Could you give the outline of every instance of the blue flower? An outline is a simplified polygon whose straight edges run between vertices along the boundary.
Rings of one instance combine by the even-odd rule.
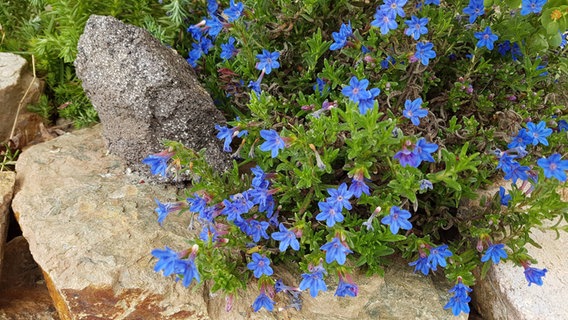
[[[434,58],[436,57],[436,53],[432,50],[433,48],[433,44],[429,42],[418,42],[416,45],[416,51],[414,55],[415,58],[419,60],[423,65],[427,65],[429,64],[429,60]]]
[[[216,0],[207,0],[207,11],[209,14],[214,15],[217,11],[219,6]]]
[[[182,284],[186,287],[188,287],[191,283],[194,278],[199,284],[200,280],[200,276],[198,271],[194,260],[195,256],[193,255],[192,254],[189,258],[184,260],[180,260],[180,264],[181,272],[178,273],[178,277],[179,279],[179,275],[183,275],[183,279]]]
[[[342,24],[340,28],[339,32],[332,32],[332,36],[334,40],[334,43],[330,46],[330,50],[338,50],[344,47],[347,43],[349,38],[353,36],[353,35],[351,23],[350,20],[346,26],[346,24]]]
[[[519,130],[517,136],[513,137],[513,140],[508,144],[507,148],[525,147],[533,142],[533,137],[527,133],[526,129],[522,128],[524,129]]]
[[[225,9],[222,13],[228,18],[228,22],[232,22],[238,19],[242,14],[242,12],[244,8],[243,2],[239,2],[235,5],[234,0],[230,0],[230,4],[229,8]]]
[[[430,154],[434,152],[438,149],[438,145],[431,143],[426,142],[425,138],[420,138],[417,142],[414,151],[420,158],[420,161],[433,162],[435,162],[434,158]]]
[[[353,178],[352,182],[349,188],[349,190],[356,198],[360,198],[363,193],[367,195],[370,195],[370,191],[368,186],[364,183],[363,176],[361,175],[354,175]]]
[[[266,152],[271,151],[271,157],[276,158],[280,150],[285,148],[285,143],[284,141],[275,130],[261,130],[260,133],[261,137],[266,140],[266,141],[261,144],[260,149],[261,150]]]
[[[546,158],[542,158],[537,160],[537,164],[543,169],[545,177],[550,178],[554,177],[555,178],[562,182],[565,182],[567,178],[565,171],[568,170],[568,160],[561,160],[561,154],[555,153]]]
[[[231,152],[232,150],[231,146],[230,145],[237,129],[236,127],[234,128],[229,128],[225,126],[221,126],[217,124],[215,124],[215,129],[219,131],[216,136],[219,140],[224,140],[224,144],[223,149],[226,152]]]
[[[166,246],[164,250],[156,249],[152,250],[151,254],[158,259],[157,264],[153,267],[155,272],[163,271],[164,276],[170,276],[171,274],[178,273],[180,269],[179,260],[179,254]]]
[[[405,23],[409,27],[405,30],[405,34],[409,36],[413,37],[414,40],[418,40],[422,34],[427,34],[428,30],[426,26],[428,22],[428,18],[419,18],[413,15],[410,20],[406,20]]]
[[[273,311],[274,303],[274,301],[263,292],[261,292],[258,297],[257,297],[253,303],[253,308],[254,312],[258,312],[260,309],[264,307],[267,311]]]
[[[256,66],[257,71],[258,70],[262,70],[264,69],[266,74],[270,74],[272,70],[272,69],[276,69],[280,67],[278,60],[280,53],[277,51],[271,53],[271,52],[265,49],[263,49],[262,53],[257,55],[256,54],[256,58],[260,60],[259,61]]]
[[[542,277],[544,277],[547,271],[547,269],[539,269],[527,266],[524,271],[525,277],[529,283],[529,287],[532,283],[542,286],[543,282]]]
[[[209,19],[206,19],[206,25],[208,29],[208,34],[212,37],[216,37],[221,31],[223,27],[223,23],[215,16],[213,16]]]
[[[380,64],[383,69],[387,69],[392,63],[393,66],[396,62],[396,61],[393,57],[389,55],[383,60],[382,60]]]
[[[366,89],[369,84],[369,80],[365,79],[358,80],[358,78],[354,76],[350,79],[349,86],[342,88],[342,94],[349,98],[353,102],[357,103],[361,100],[371,98],[372,94]]]
[[[250,81],[248,87],[252,89],[258,97],[261,93],[261,89],[260,84],[262,79],[261,77],[256,81]]]
[[[542,6],[548,1],[546,0],[522,0],[522,4],[521,11],[520,10],[521,15],[527,15],[531,13],[540,13],[542,9]]]
[[[350,211],[352,208],[351,203],[350,205],[349,199],[353,196],[352,192],[348,190],[346,183],[342,183],[337,189],[330,188],[326,189],[330,196],[326,199],[328,203],[334,205],[338,208],[345,208]]]
[[[255,252],[255,253],[252,254],[252,261],[247,264],[248,269],[253,271],[254,277],[259,278],[263,275],[271,276],[273,274],[273,270],[270,266],[270,259]]]
[[[380,6],[381,10],[387,13],[395,19],[397,15],[403,17],[405,16],[405,13],[402,8],[407,2],[407,0],[384,0],[384,4]]]
[[[494,42],[498,39],[498,36],[492,33],[490,28],[488,25],[483,32],[475,32],[474,34],[475,38],[479,40],[476,45],[479,48],[485,47],[490,50],[493,50],[494,46]]]
[[[467,293],[472,291],[472,289],[462,283],[460,279],[456,285],[451,289],[449,291],[450,293],[454,292],[454,296],[450,298],[449,302],[444,306],[444,309],[452,309],[453,316],[458,316],[461,312],[468,313],[470,312],[470,308],[468,304],[471,300]]]
[[[316,84],[313,85],[314,92],[318,92],[321,94],[323,94],[324,90],[329,91],[329,86],[326,87],[327,84],[325,80],[321,78],[317,77],[319,78],[316,78]]]
[[[327,202],[319,202],[318,205],[321,212],[316,216],[316,220],[321,221],[326,220],[327,227],[334,227],[335,223],[339,223],[343,221],[344,217],[342,214],[340,209],[336,206]]]
[[[506,190],[504,187],[500,186],[499,194],[500,200],[501,205],[508,206],[509,201],[513,198],[511,196],[510,194],[506,194]]]
[[[260,238],[269,239],[269,237],[266,231],[269,226],[269,222],[263,221],[252,220],[250,221],[249,222],[249,235],[254,239],[252,240],[256,243],[261,240],[260,239]]]
[[[540,121],[536,126],[533,122],[528,122],[527,125],[527,129],[526,131],[527,135],[531,136],[533,140],[532,139],[532,144],[537,146],[539,142],[546,146],[548,146],[548,142],[546,138],[552,133],[552,129],[548,128],[547,127],[545,122],[544,121]]]
[[[421,123],[420,122],[419,118],[425,117],[428,115],[428,111],[425,109],[421,109],[421,106],[423,102],[421,98],[418,98],[412,101],[408,99],[405,102],[405,108],[403,111],[403,116],[409,119],[410,119],[413,124],[413,125],[417,126]]]
[[[519,164],[519,163],[515,161],[511,167],[509,167],[507,171],[504,168],[503,171],[505,172],[504,179],[507,180],[511,179],[514,185],[517,181],[519,179],[525,182],[528,178],[528,176],[527,172],[531,169],[527,166],[523,166]]]
[[[251,186],[255,188],[268,188],[270,183],[266,178],[267,177],[265,173],[260,166],[256,166],[252,168],[251,167],[251,171],[254,175],[254,178],[252,179]]]
[[[428,260],[427,256],[419,255],[418,259],[414,261],[409,263],[409,266],[415,266],[414,272],[420,271],[421,272],[425,275],[429,275],[428,274],[431,268],[431,265]]]
[[[240,208],[238,204],[225,199],[223,203],[225,207],[221,212],[221,214],[226,215],[228,221],[242,221],[241,213],[242,214],[241,208]]]
[[[347,296],[356,297],[358,294],[358,287],[356,284],[349,282],[345,282],[343,278],[343,277],[340,276],[338,285],[336,291],[334,295],[339,297],[343,297]]]
[[[157,199],[155,199],[155,203],[156,202],[158,206],[155,210],[156,213],[158,213],[158,221],[160,225],[161,225],[169,213],[177,211],[181,209],[181,204],[179,203],[162,203]]]
[[[433,190],[433,186],[432,182],[426,179],[423,179],[419,181],[420,187],[419,185],[420,191],[424,191],[429,189],[432,190]]]
[[[482,0],[470,0],[469,5],[465,8],[463,9],[463,13],[469,15],[469,22],[470,24],[474,23],[477,18],[478,17],[484,14],[484,1]]]
[[[276,240],[280,242],[279,248],[280,252],[284,252],[289,246],[294,250],[298,251],[300,246],[295,234],[295,233],[288,229],[280,222],[279,227],[280,232],[273,232],[271,235],[272,239]]]
[[[380,94],[381,90],[377,88],[373,88],[367,91],[371,93],[371,97],[367,99],[361,99],[359,102],[359,110],[361,114],[366,114],[366,112],[373,109],[375,101],[374,99]]]
[[[311,273],[306,273],[302,274],[302,280],[299,285],[299,290],[305,290],[309,288],[311,297],[316,297],[320,291],[327,291],[327,287],[323,279],[323,274],[324,276],[325,270],[322,266],[314,267]]]
[[[207,201],[196,193],[194,193],[193,197],[190,197],[186,198],[186,200],[189,206],[189,210],[190,212],[199,213],[206,209],[207,203]]]
[[[433,4],[439,6],[440,4],[440,0],[425,0],[424,3],[424,5]]]
[[[220,56],[224,61],[228,60],[237,55],[238,51],[235,47],[234,45],[235,41],[235,37],[230,36],[227,43],[221,44],[221,48],[222,50]]]
[[[377,10],[374,16],[374,20],[369,24],[374,27],[380,28],[381,34],[387,34],[390,30],[394,30],[398,28],[398,25],[396,21],[396,16],[392,16],[391,14],[386,11],[382,10],[379,10],[377,7]]]
[[[557,130],[561,132],[568,131],[568,122],[565,120],[559,120],[557,124]]]
[[[320,250],[326,251],[326,263],[330,264],[335,260],[338,264],[343,265],[346,260],[346,256],[348,253],[352,253],[352,251],[342,243],[338,237],[334,237],[333,240],[321,246]]]
[[[211,241],[213,243],[217,241],[218,239],[218,234],[215,228],[212,224],[206,224],[201,231],[199,236],[202,241],[207,242]]]
[[[442,267],[447,267],[446,258],[452,256],[452,252],[448,249],[448,245],[442,245],[435,248],[432,248],[428,257],[428,261],[431,265],[431,270],[436,271],[438,265]]]
[[[390,214],[388,216],[381,218],[381,223],[389,225],[390,229],[393,234],[398,234],[399,229],[408,230],[412,229],[412,224],[408,220],[411,216],[410,212],[401,208],[397,206],[392,206],[390,210]]]
[[[411,151],[406,148],[406,146],[404,146],[402,150],[398,151],[394,156],[393,158],[399,160],[400,163],[402,167],[408,166],[417,167],[420,165],[421,160],[420,155],[415,152],[416,151]]]
[[[174,154],[164,151],[157,154],[153,154],[148,156],[142,160],[142,163],[150,166],[150,170],[152,175],[157,175],[159,174],[165,177],[167,176],[167,163],[171,158]]]
[[[503,248],[504,248],[504,244],[493,244],[488,247],[485,254],[481,257],[481,262],[486,262],[490,259],[492,260],[494,264],[498,264],[501,259],[506,259],[508,256],[506,252]]]

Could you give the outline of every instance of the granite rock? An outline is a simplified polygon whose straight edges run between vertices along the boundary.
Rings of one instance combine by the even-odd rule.
[[[211,165],[218,170],[224,171],[231,165],[228,154],[222,152],[222,144],[216,137],[215,124],[225,122],[223,115],[214,105],[210,96],[198,82],[192,70],[186,61],[173,50],[165,46],[143,29],[123,23],[112,17],[92,15],[89,19],[78,44],[78,54],[75,63],[77,75],[82,81],[84,90],[98,112],[104,131],[104,136],[111,153],[120,156],[135,168],[141,168],[140,161],[146,156],[163,150],[162,141],[167,140],[181,141],[186,146],[195,150],[207,149],[206,158]]]

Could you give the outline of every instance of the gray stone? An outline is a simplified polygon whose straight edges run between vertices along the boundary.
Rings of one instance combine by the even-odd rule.
[[[537,260],[538,264],[532,266],[540,269],[544,268],[548,270],[544,278],[542,287],[534,284],[529,287],[524,275],[524,269],[509,262],[496,265],[489,270],[486,278],[477,282],[472,294],[474,298],[476,308],[485,320],[504,320],[508,319],[525,320],[568,319],[568,309],[565,304],[568,299],[568,294],[566,290],[568,286],[568,266],[566,256],[566,248],[568,248],[568,234],[561,231],[558,238],[556,232],[552,231],[533,230],[531,236],[542,248],[537,248],[527,243],[528,253]],[[568,189],[559,190],[562,196],[563,201],[568,201]],[[545,222],[543,226],[545,228],[553,224],[552,222]],[[498,191],[498,186],[487,194],[493,194]],[[506,186],[505,181],[500,184]],[[560,227],[567,223],[563,222]]]
[[[0,52],[0,142],[8,140],[10,136],[18,111],[21,101],[20,114],[26,113],[25,105],[35,102],[39,97],[42,88],[42,84],[36,77],[35,81],[28,67],[27,61],[23,58],[14,54]],[[29,86],[30,88],[25,98],[22,100]],[[14,135],[18,134],[15,129]]]
[[[90,129],[81,130],[32,147],[23,152],[17,164],[17,182],[19,189],[13,201],[13,208],[35,259],[43,271],[61,319],[182,319],[467,319],[467,314],[456,317],[443,308],[449,297],[449,284],[437,285],[432,278],[413,273],[411,268],[403,261],[395,259],[391,267],[387,267],[385,277],[367,277],[361,274],[354,275],[354,279],[359,285],[359,296],[355,298],[339,298],[334,296],[336,285],[333,274],[327,279],[329,288],[315,299],[303,293],[303,310],[284,309],[289,300],[279,293],[275,297],[275,312],[269,313],[263,309],[255,314],[251,306],[259,291],[254,283],[237,295],[232,312],[225,312],[225,299],[222,294],[209,294],[210,282],[188,288],[153,271],[155,261],[150,254],[152,249],[166,246],[181,251],[187,247],[186,238],[196,236],[186,228],[190,218],[186,215],[169,215],[161,228],[156,221],[154,197],[164,201],[176,199],[176,190],[162,185],[140,183],[140,177],[134,174],[124,174],[126,168],[117,156],[107,155],[101,135],[101,126]],[[301,277],[297,266],[275,266],[275,276],[284,280],[286,284],[297,286]]]
[[[127,25],[112,17],[92,15],[86,25],[78,45],[78,54],[75,63],[77,75],[83,82],[83,88],[98,112],[104,129],[104,136],[111,153],[120,156],[135,168],[141,167],[140,162],[146,156],[163,150],[162,140],[171,140],[178,141],[195,150],[207,148],[206,157],[209,163],[218,170],[224,171],[230,166],[229,156],[222,151],[222,144],[215,136],[214,124],[226,122],[223,116],[214,105],[211,98],[198,82],[193,72],[186,61],[172,49],[167,48],[143,29],[131,25]]]
[[[1,277],[4,258],[5,242],[6,244],[8,227],[9,222],[10,206],[12,200],[15,181],[16,176],[15,172],[5,171],[0,173],[0,279]]]

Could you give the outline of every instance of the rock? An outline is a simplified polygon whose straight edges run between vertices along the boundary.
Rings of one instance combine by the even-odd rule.
[[[3,265],[4,249],[7,238],[7,234],[10,214],[10,205],[12,200],[13,194],[13,187],[14,189],[16,175],[15,172],[5,171],[0,172],[0,277],[1,279]]]
[[[402,261],[394,259],[392,267],[387,267],[384,278],[355,275],[355,280],[360,286],[358,298],[338,298],[333,295],[336,287],[332,276],[328,279],[329,290],[314,299],[307,294],[302,295],[304,308],[300,311],[289,309],[269,313],[264,310],[254,314],[251,306],[259,291],[254,284],[239,293],[231,312],[225,313],[225,298],[220,294],[209,294],[210,283],[187,288],[153,271],[155,262],[150,253],[151,249],[167,246],[176,250],[187,248],[186,239],[195,235],[186,228],[189,220],[188,216],[169,215],[161,228],[156,220],[154,197],[164,201],[175,199],[176,190],[159,185],[142,183],[136,174],[127,174],[121,159],[113,155],[107,155],[101,135],[101,126],[62,136],[48,142],[31,147],[22,153],[17,164],[17,184],[20,188],[13,201],[13,208],[35,259],[44,272],[52,296],[62,319],[307,319],[467,319],[466,315],[455,317],[443,307],[449,297],[449,283],[437,287],[432,278],[412,273],[412,268]],[[298,285],[301,278],[295,267],[277,266],[274,272],[289,285]],[[288,299],[280,294],[275,297],[276,309],[285,307]]]
[[[29,250],[28,244],[24,237],[20,236],[11,240],[6,246],[5,259],[6,263],[0,281],[0,319],[21,320],[54,320],[59,319],[58,315],[48,291],[40,269],[33,259]]]
[[[178,141],[195,150],[207,148],[206,157],[209,163],[218,170],[224,171],[231,165],[228,154],[222,152],[222,143],[215,137],[217,132],[213,124],[226,122],[223,116],[216,108],[210,96],[200,85],[187,62],[173,50],[166,47],[145,30],[131,25],[127,25],[112,17],[92,15],[86,25],[78,45],[78,54],[75,63],[77,76],[83,81],[83,88],[98,112],[104,129],[104,136],[111,153],[120,156],[135,168],[141,167],[140,161],[146,156],[163,150],[162,140],[171,140]]]
[[[16,166],[18,191],[13,201],[13,209],[34,258],[43,271],[52,297],[61,319],[90,319],[98,317],[104,319],[200,319],[208,317],[204,300],[188,298],[191,291],[153,271],[154,262],[150,253],[153,248],[162,248],[166,245],[177,248],[184,248],[184,239],[191,235],[187,229],[187,217],[172,216],[162,229],[156,221],[154,197],[164,200],[174,200],[176,193],[174,189],[140,182],[140,177],[126,174],[121,158],[107,154],[101,134],[101,126],[93,128],[62,136],[48,142],[32,146],[21,154]],[[199,290],[194,293],[200,297]]]
[[[23,58],[14,54],[0,52],[0,142],[8,140],[12,131],[12,128],[16,118],[21,101],[29,86],[29,89],[20,109],[20,115],[22,116],[27,113],[25,106],[38,101],[42,88],[42,83],[38,78],[34,79],[33,74],[29,71],[27,61]],[[16,135],[21,131],[20,124],[17,124],[13,134]],[[26,131],[30,131],[29,127]]]
[[[539,262],[532,266],[541,269],[546,268],[548,271],[543,279],[543,286],[532,285],[529,287],[524,275],[524,269],[511,263],[500,263],[490,269],[485,279],[479,280],[475,286],[472,294],[476,308],[485,320],[517,319],[521,320],[568,319],[568,310],[564,304],[568,299],[566,288],[568,284],[568,265],[566,261],[566,249],[568,245],[568,236],[567,232],[561,232],[558,239],[556,232],[550,231],[533,230],[531,237],[543,247],[539,249],[529,244],[526,247],[530,255]],[[563,201],[568,201],[568,188],[561,191]],[[554,223],[548,223],[549,227]],[[548,226],[545,221],[544,226]]]

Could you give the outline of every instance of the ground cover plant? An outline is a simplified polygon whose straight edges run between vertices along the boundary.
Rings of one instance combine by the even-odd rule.
[[[425,1],[387,0],[379,2],[339,1],[236,1],[225,2],[208,1],[206,9],[193,15],[187,29],[193,39],[187,58],[230,120],[217,126],[218,136],[235,159],[233,171],[222,174],[213,173],[199,153],[174,142],[166,142],[167,149],[144,160],[155,174],[166,176],[189,174],[194,182],[179,203],[157,203],[158,220],[161,224],[169,213],[187,211],[196,217],[195,227],[202,231],[190,249],[158,248],[151,253],[158,259],[155,270],[182,280],[184,285],[211,280],[213,291],[221,290],[231,299],[254,278],[260,293],[252,305],[254,311],[274,309],[274,294],[284,291],[291,297],[290,306],[301,308],[300,292],[308,292],[313,297],[328,289],[325,278],[338,277],[335,296],[356,296],[358,289],[349,276],[357,267],[381,275],[388,256],[397,253],[408,259],[411,268],[426,275],[440,271],[453,283],[452,296],[444,307],[456,315],[469,311],[469,293],[476,280],[474,273],[483,277],[491,265],[507,261],[523,267],[528,284],[542,285],[547,269],[537,267],[524,246],[534,242],[529,231],[552,219],[556,231],[568,216],[568,210],[556,190],[565,185],[568,162],[563,154],[567,136],[566,110],[555,90],[566,74],[565,36],[568,7],[559,1]],[[270,266],[284,261],[297,264],[302,273],[298,288],[281,282]],[[502,177],[509,183],[494,195],[478,198],[478,190]]]
[[[399,251],[417,271],[425,275],[441,270],[454,285],[451,298],[444,307],[456,314],[469,311],[469,287],[475,284],[474,269],[481,269],[481,276],[493,265],[504,259],[523,267],[527,283],[541,285],[547,270],[534,267],[525,245],[532,242],[529,231],[551,219],[559,223],[567,217],[567,210],[556,190],[565,183],[568,164],[561,153],[566,137],[565,109],[551,91],[566,73],[565,38],[567,6],[555,1],[458,1],[454,2],[387,0],[381,3],[312,1],[301,3],[257,1],[222,4],[208,0],[206,12],[186,28],[194,40],[187,57],[231,120],[217,127],[226,152],[233,152],[236,170],[219,176],[211,170],[199,154],[171,141],[166,151],[144,159],[155,174],[174,175],[189,171],[195,182],[180,203],[158,203],[158,220],[161,224],[169,213],[181,210],[195,214],[201,233],[190,250],[156,249],[151,253],[159,259],[154,270],[183,279],[186,287],[194,280],[213,280],[212,291],[221,290],[231,297],[256,277],[260,294],[253,304],[253,310],[274,310],[273,294],[284,291],[292,295],[291,305],[300,309],[299,292],[307,290],[313,298],[326,289],[325,277],[338,276],[337,296],[357,296],[357,285],[350,280],[350,272],[359,267],[380,275],[388,256]],[[292,260],[304,272],[296,289],[274,278],[272,264]],[[474,203],[478,190],[501,174],[511,187]],[[346,18],[340,25],[329,16]]]
[[[566,42],[568,7],[562,0],[349,1],[343,0],[280,0],[220,1],[208,0],[108,1],[35,0],[27,21],[14,34],[5,24],[2,47],[22,47],[43,57],[44,71],[53,82],[54,97],[64,97],[58,102],[45,103],[44,114],[65,101],[81,101],[81,91],[72,67],[74,45],[90,13],[109,14],[145,28],[185,57],[229,121],[217,125],[218,137],[234,158],[234,170],[218,174],[204,161],[202,150],[189,150],[175,141],[166,142],[164,150],[145,159],[152,173],[173,179],[191,177],[192,185],[178,202],[166,203],[156,198],[158,223],[168,223],[167,215],[177,213],[192,215],[192,225],[200,234],[185,248],[157,248],[151,253],[156,259],[155,270],[188,285],[211,281],[211,290],[226,293],[228,304],[250,283],[258,285],[259,295],[252,305],[254,311],[274,309],[274,295],[285,291],[290,306],[299,309],[307,293],[316,298],[321,291],[335,290],[335,296],[357,296],[357,285],[350,276],[357,269],[380,276],[391,255],[402,255],[414,270],[423,274],[443,273],[454,286],[445,308],[456,315],[469,312],[471,286],[495,263],[515,263],[529,284],[542,285],[547,269],[527,254],[526,244],[536,245],[529,231],[541,227],[567,232],[560,222],[568,220],[568,210],[556,190],[566,186],[568,122],[563,88],[568,70]],[[301,275],[296,284],[283,284],[271,266],[283,264],[296,265]],[[503,179],[508,183],[496,193],[479,197],[480,190]],[[71,109],[85,119],[96,119],[87,102]],[[328,287],[330,277],[338,280],[335,288]],[[17,8],[18,2],[10,2],[8,8]],[[23,46],[21,39],[32,39]]]

